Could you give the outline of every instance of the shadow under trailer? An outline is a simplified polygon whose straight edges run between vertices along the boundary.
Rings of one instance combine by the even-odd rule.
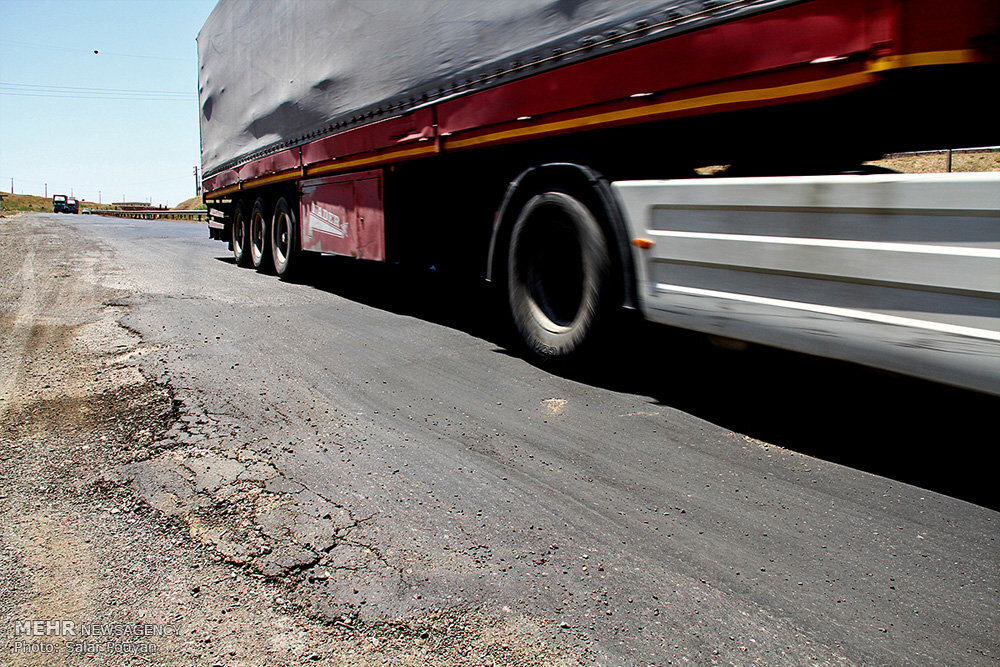
[[[374,2],[370,3],[220,0],[198,36],[203,186],[212,237],[229,242],[238,264],[290,277],[313,252],[377,262],[418,262],[483,276],[497,285],[527,354],[544,361],[574,363],[599,343],[615,345],[616,318],[631,308],[650,320],[705,333],[836,358],[1000,395],[1000,174],[895,175],[862,164],[889,152],[1000,144],[991,94],[1000,76],[1000,3],[984,0],[778,0],[707,1],[598,0],[579,4],[538,0]]]

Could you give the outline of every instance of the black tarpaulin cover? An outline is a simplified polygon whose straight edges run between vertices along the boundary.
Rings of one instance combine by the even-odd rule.
[[[538,66],[509,73],[509,77],[521,76],[691,27],[786,3],[790,0],[748,0],[744,2],[715,3],[691,0],[220,0],[198,36],[201,147],[204,175],[209,176],[259,151],[295,145],[317,132],[330,131],[333,124],[349,122],[361,112],[372,112],[368,119],[404,111],[431,99],[504,82],[503,76],[484,81],[481,77],[540,59]],[[627,39],[606,41],[610,35],[625,35]]]

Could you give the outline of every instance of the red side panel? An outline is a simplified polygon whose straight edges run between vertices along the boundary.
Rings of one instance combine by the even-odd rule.
[[[901,25],[899,30],[900,52],[907,53],[976,48],[992,51],[992,55],[996,57],[1000,32],[1000,3],[996,0],[908,0],[902,2]]]
[[[236,185],[239,181],[237,172],[234,170],[226,170],[203,181],[203,190],[207,193],[214,192],[230,186]]]
[[[428,140],[434,137],[434,123],[432,109],[426,108],[400,116],[339,133],[307,144],[302,147],[302,159],[304,164],[309,165],[346,156],[360,154],[424,140]]]
[[[380,261],[385,260],[385,237],[381,171],[369,171],[358,173],[303,181],[300,205],[301,233],[301,246],[303,250],[322,252]]]
[[[738,80],[743,77],[807,64],[818,58],[841,57],[865,51],[870,46],[866,36],[867,15],[865,9],[872,4],[854,0],[818,0],[782,10],[681,35],[565,67],[438,104],[439,131],[444,134],[468,131],[515,120],[520,117],[534,118],[541,115],[613,100],[627,99],[633,95],[677,90],[713,82]],[[732,88],[747,87],[746,83],[737,81]]]
[[[385,257],[384,209],[383,207],[381,173],[375,178],[358,179],[354,181],[357,224],[355,228],[356,256],[361,258],[384,261]]]
[[[808,0],[751,16],[676,35],[423,106],[394,117],[338,132],[212,176],[204,182],[209,198],[235,195],[237,191],[339,172],[427,157],[437,152],[466,150],[632,124],[649,123],[677,117],[788,103],[843,94],[861,87],[881,85],[895,70],[996,61],[1000,53],[1000,0]],[[371,254],[364,238],[315,241],[330,252]],[[325,189],[316,199],[356,207],[357,186],[351,186],[349,195]],[[339,181],[310,180],[312,191]]]
[[[260,158],[240,167],[238,171],[241,182],[300,167],[301,163],[300,151],[297,147]]]

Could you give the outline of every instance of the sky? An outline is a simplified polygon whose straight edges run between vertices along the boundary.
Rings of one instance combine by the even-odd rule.
[[[197,35],[217,0],[0,0],[0,191],[9,191],[13,179],[14,192],[39,195],[65,194],[95,202],[140,201],[171,207],[195,195],[194,166],[200,166],[197,84]]]

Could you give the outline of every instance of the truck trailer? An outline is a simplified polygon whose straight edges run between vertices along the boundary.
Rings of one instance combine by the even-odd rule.
[[[198,36],[203,197],[210,207],[209,235],[229,243],[238,264],[288,277],[314,252],[378,262],[417,262],[461,271],[497,284],[527,353],[542,361],[574,362],[598,344],[615,346],[614,326],[622,310],[636,310],[648,319],[702,332],[856,362],[1000,395],[1000,174],[885,174],[862,163],[887,153],[1000,143],[990,99],[1000,73],[1000,3],[990,0],[552,0],[311,2],[304,0],[220,0]]]

